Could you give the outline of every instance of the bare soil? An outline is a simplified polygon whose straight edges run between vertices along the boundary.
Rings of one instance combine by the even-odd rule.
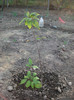
[[[44,9],[34,9],[14,8],[7,8],[2,12],[0,14],[0,96],[1,98],[0,99],[2,100],[2,98],[1,94],[5,96],[7,99],[8,100],[44,100],[42,99],[51,100],[51,98],[54,98],[54,100],[65,100],[69,98],[69,100],[73,100],[74,98],[74,17],[73,19],[74,14],[73,11],[68,10],[58,11],[49,11],[49,15],[48,15],[46,10]],[[22,78],[24,74],[25,66],[27,64],[29,56],[31,58],[32,58],[34,64],[39,66],[39,69],[42,70],[42,74],[44,78],[40,77],[43,81],[42,80],[43,85],[42,90],[40,88],[39,90],[25,89],[25,87],[17,85],[19,84],[17,83],[20,82],[20,78]],[[25,13],[28,9],[31,12],[38,12],[44,18],[45,22],[45,26],[39,30],[35,29],[36,28],[29,30],[26,26],[25,28],[24,23],[20,25],[18,24],[25,15]],[[41,61],[42,65],[40,68],[39,64],[39,60],[38,53],[35,40],[34,41],[33,31],[36,37],[40,37],[40,40],[37,41],[38,47],[40,51],[41,57]],[[56,91],[55,92],[55,87],[56,87],[59,86],[61,87],[62,92],[60,93]],[[68,81],[72,82],[72,86],[68,86],[64,79],[66,76],[67,81],[70,82]],[[14,91],[10,92],[7,89],[8,86],[12,86]],[[59,21],[59,17],[61,17],[66,23],[64,24]],[[65,89],[60,86],[63,83],[66,84],[66,88]],[[18,80],[13,81],[16,77]],[[18,77],[19,75],[23,75],[19,78]],[[40,73],[38,70],[38,75],[40,75]],[[44,85],[46,85],[45,88],[44,87],[43,89]],[[42,93],[44,90],[44,94]],[[39,94],[41,91],[41,95]],[[45,95],[46,97],[46,98],[44,97]],[[23,87],[23,91],[22,88],[22,87]],[[52,77],[52,81],[51,79]]]

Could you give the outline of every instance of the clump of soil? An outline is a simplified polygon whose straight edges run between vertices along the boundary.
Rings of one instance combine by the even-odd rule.
[[[38,75],[42,81],[42,88],[38,89],[36,89],[26,88],[25,85],[19,85],[19,84],[21,80],[21,78],[22,80],[26,72],[22,71],[24,72],[22,72],[18,74],[13,76],[13,81],[16,85],[16,87],[13,91],[12,93],[15,99],[18,100],[51,100],[51,98],[56,98],[59,93],[56,89],[56,87],[58,87],[59,86],[60,88],[59,81],[59,79],[57,74],[53,72],[49,73],[51,72],[47,72],[41,73]]]

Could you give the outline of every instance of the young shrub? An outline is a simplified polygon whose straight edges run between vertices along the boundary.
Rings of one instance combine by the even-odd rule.
[[[23,21],[25,23],[25,27],[26,26],[30,29],[34,27],[38,29],[40,29],[39,26],[39,22],[38,24],[39,17],[38,19],[39,14],[35,12],[31,13],[27,12],[26,15],[27,16],[23,18],[19,24],[21,24]],[[33,31],[34,39],[36,41],[36,45],[38,52],[39,60],[39,64],[41,67],[41,62],[40,51],[37,44],[37,38],[36,40],[35,35]]]
[[[30,87],[35,88],[41,88],[42,86],[41,82],[39,81],[39,77],[37,77],[37,73],[36,72],[32,72],[30,71],[31,67],[33,70],[38,69],[38,68],[39,67],[34,65],[33,67],[33,63],[31,58],[29,58],[28,64],[25,65],[28,67],[29,67],[29,71],[27,71],[27,76],[26,74],[22,80],[21,79],[20,85],[25,84],[25,87],[28,88]]]
[[[26,17],[22,19],[20,23],[19,24],[21,24],[23,22],[25,22],[25,26],[27,26],[30,30],[33,26],[34,27],[38,29],[39,29],[39,25],[38,21],[39,19],[38,18],[39,14],[35,12],[31,13],[27,12],[26,15]]]

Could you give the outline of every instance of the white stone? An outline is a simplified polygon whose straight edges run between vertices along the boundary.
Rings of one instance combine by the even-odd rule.
[[[51,100],[56,100],[53,98],[51,98]]]
[[[13,91],[13,87],[12,86],[8,86],[7,89],[9,92]]]
[[[62,92],[60,87],[57,88],[57,89],[60,94]]]
[[[45,94],[44,99],[47,99],[47,96]]]
[[[68,85],[71,86],[72,84],[72,82],[68,82]]]

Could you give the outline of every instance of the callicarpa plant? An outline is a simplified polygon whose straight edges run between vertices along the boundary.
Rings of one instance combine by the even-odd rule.
[[[23,21],[25,23],[25,27],[26,25],[29,29],[33,29],[33,27],[38,28],[36,29],[40,29],[39,26],[39,22],[38,24],[39,17],[38,19],[39,14],[35,12],[31,13],[27,12],[26,15],[26,17],[25,17],[21,20],[19,24],[21,24]],[[40,51],[37,44],[37,40],[38,40],[35,36],[34,32],[33,31],[34,39],[36,42],[36,46],[38,51],[39,59],[39,63],[41,67],[41,63],[40,59],[41,59],[40,55]]]
[[[39,19],[38,18],[39,14],[35,12],[31,13],[27,12],[26,15],[26,17],[22,19],[20,23],[18,24],[20,24],[24,21],[25,22],[25,26],[26,26],[30,29],[34,27],[37,27],[35,28],[39,29],[39,25],[38,21]]]
[[[34,65],[33,64],[32,60],[33,59],[29,58],[28,64],[25,65],[29,68],[29,72],[28,70],[27,72],[27,76],[26,74],[22,80],[21,79],[20,85],[25,84],[26,89],[27,88],[29,87],[36,88],[41,88],[42,86],[41,82],[39,81],[39,77],[38,77],[36,72],[32,72],[33,70],[38,69],[38,66]],[[30,71],[31,70],[32,68],[32,71]]]
[[[27,75],[23,77],[25,78],[21,80],[20,84],[25,84],[25,85],[27,88],[31,86],[33,88],[41,88],[42,86],[41,81],[40,83],[38,76],[37,78],[37,73],[33,72],[29,70],[28,72],[27,70]],[[21,24],[23,21],[25,23],[25,27],[26,25],[29,29],[33,29],[33,27],[38,28],[36,29],[40,29],[39,26],[39,22],[38,24],[39,17],[38,19],[39,14],[35,12],[31,13],[27,12],[26,15],[27,16],[23,18],[19,24]],[[36,66],[32,66],[32,61],[33,60],[29,59],[29,62],[26,66],[32,69],[33,70],[39,68]],[[36,41],[36,46],[38,51],[39,59],[40,62],[39,63],[41,67],[40,55],[40,53],[37,43],[37,38],[36,40],[35,35],[33,31],[34,38]]]

